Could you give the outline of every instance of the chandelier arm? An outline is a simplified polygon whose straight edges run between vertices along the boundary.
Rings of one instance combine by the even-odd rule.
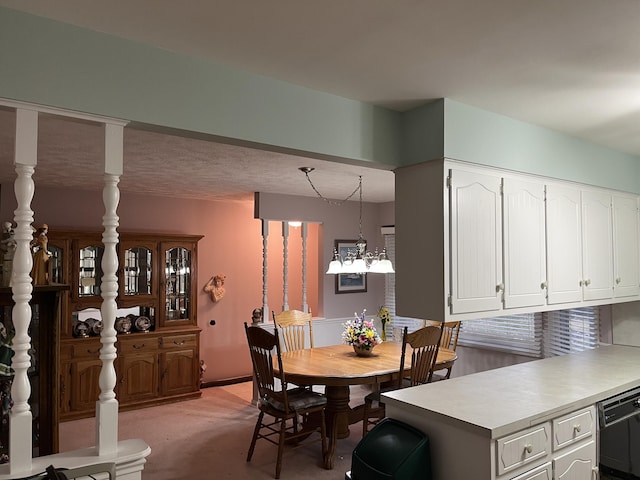
[[[374,273],[395,273],[391,264],[387,257],[385,247],[380,253],[377,249],[373,253],[367,250],[367,244],[363,237],[362,230],[363,199],[362,177],[360,174],[358,185],[354,191],[342,201],[336,201],[326,198],[320,193],[311,180],[309,173],[314,170],[312,167],[301,167],[298,169],[304,173],[308,182],[318,197],[333,206],[339,206],[349,200],[358,192],[359,194],[359,237],[354,250],[347,249],[344,258],[335,248],[333,258],[326,273],[329,274]]]

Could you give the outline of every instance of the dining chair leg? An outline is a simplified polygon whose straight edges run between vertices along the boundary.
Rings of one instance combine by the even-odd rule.
[[[282,459],[285,443],[286,422],[286,418],[282,418],[281,423],[279,439],[277,458],[276,467],[276,471],[275,478],[278,479],[280,478],[280,475],[282,463]]]
[[[327,462],[328,450],[327,433],[326,422],[326,418],[324,410],[321,413],[321,432],[322,454],[322,458],[326,469],[332,469],[332,465],[328,465]]]
[[[253,437],[251,443],[247,456],[247,461],[248,463],[251,459],[254,452],[255,447],[261,426],[264,414],[263,412],[260,412],[258,418],[254,431]]]

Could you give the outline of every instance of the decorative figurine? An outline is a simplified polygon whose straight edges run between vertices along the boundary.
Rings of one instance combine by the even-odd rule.
[[[219,274],[212,277],[205,286],[204,289],[205,292],[210,293],[212,301],[217,302],[223,298],[225,294],[225,290],[224,286],[226,276],[222,274]]]
[[[0,262],[2,272],[0,286],[6,287],[11,286],[12,265],[14,256],[16,249],[16,242],[14,236],[14,230],[11,222],[4,222],[3,224],[2,237],[0,241]]]
[[[48,231],[48,224],[44,224],[36,230],[31,245],[33,257],[33,266],[31,271],[31,275],[34,285],[49,285],[49,267],[50,253],[48,250],[48,239],[47,235]]]
[[[256,325],[263,322],[263,308],[255,308],[252,313],[252,325]]]

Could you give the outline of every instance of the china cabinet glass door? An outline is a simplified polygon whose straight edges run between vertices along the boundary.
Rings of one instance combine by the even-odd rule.
[[[164,311],[161,320],[164,326],[184,324],[190,323],[192,312],[192,297],[193,295],[191,281],[192,267],[192,249],[188,246],[181,245],[163,244],[164,260],[164,276],[163,287]]]
[[[74,262],[72,275],[75,277],[72,283],[72,299],[78,309],[89,307],[99,308],[102,302],[101,293],[101,283],[103,274],[102,267],[102,260],[104,253],[104,247],[100,241],[82,240],[74,241],[73,250],[77,263]]]
[[[157,277],[155,264],[156,260],[157,243],[132,240],[122,242],[119,246],[119,263],[121,271],[119,278],[119,306],[136,306],[148,303],[150,299],[157,298]]]

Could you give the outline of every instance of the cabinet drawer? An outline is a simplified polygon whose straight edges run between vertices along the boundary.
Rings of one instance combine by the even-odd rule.
[[[182,334],[180,335],[164,336],[160,338],[160,348],[165,349],[182,348],[186,347],[191,348],[197,345],[197,334]]]
[[[73,355],[73,347],[69,345],[61,345],[60,350],[60,360],[62,361],[71,359]]]
[[[553,420],[553,447],[554,451],[593,435],[595,427],[595,409],[592,407]]]
[[[526,464],[545,457],[550,453],[550,430],[551,426],[548,422],[497,440],[497,454],[498,474],[502,474],[509,471]]]
[[[559,480],[569,479],[589,479],[593,478],[594,470],[596,466],[596,445],[594,441],[590,441],[584,445],[559,456],[553,460],[553,466],[555,474],[555,478]]]
[[[102,346],[99,341],[86,341],[80,340],[73,345],[72,350],[74,358],[78,358],[83,359],[90,358],[95,359],[99,358],[100,350]]]
[[[530,470],[522,474],[512,478],[511,480],[552,480],[552,465],[550,461],[540,466]]]
[[[157,350],[158,346],[158,337],[149,337],[142,334],[134,337],[119,340],[117,346],[119,353],[126,354],[137,353]]]

